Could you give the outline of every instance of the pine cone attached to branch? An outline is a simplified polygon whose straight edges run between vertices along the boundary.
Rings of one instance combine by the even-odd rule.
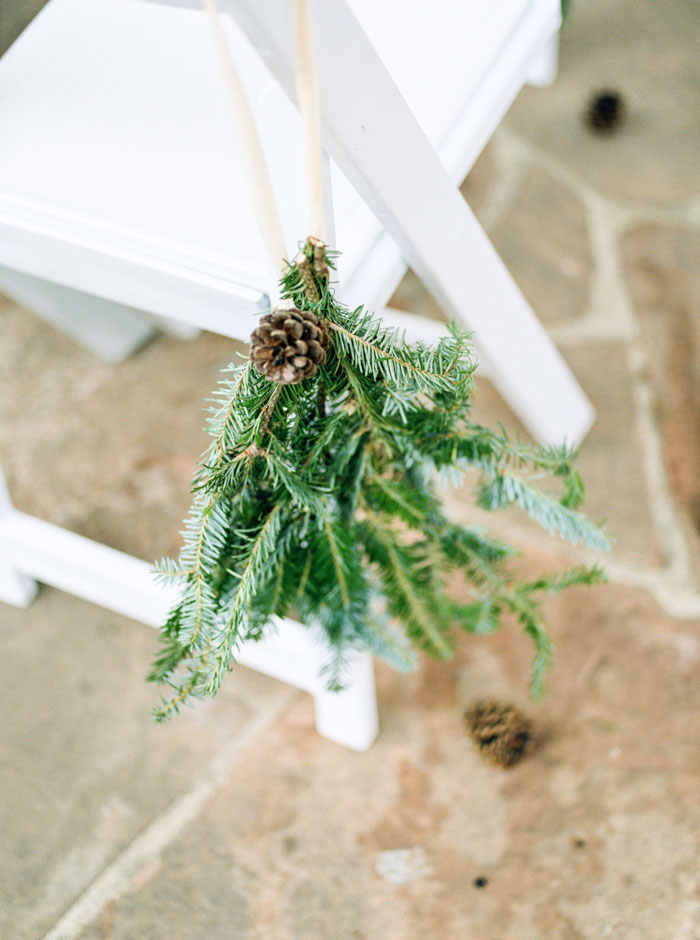
[[[259,326],[253,331],[251,338],[251,358],[255,369],[270,380],[279,384],[294,384],[314,376],[318,366],[325,363],[329,340],[328,335],[321,322],[313,313],[292,308],[288,309],[277,307],[261,318]]]
[[[519,709],[510,704],[488,699],[478,701],[472,704],[464,716],[466,727],[481,755],[488,761],[504,767],[510,766],[522,758],[534,745],[534,736],[531,722]]]

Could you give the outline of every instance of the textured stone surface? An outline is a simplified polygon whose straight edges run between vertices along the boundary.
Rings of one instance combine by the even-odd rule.
[[[381,736],[367,755],[353,754],[316,737],[310,700],[304,698],[240,756],[222,788],[173,842],[150,854],[117,899],[102,906],[81,935],[83,940],[401,940],[418,937],[464,940],[691,940],[700,937],[698,746],[700,622],[665,616],[643,593],[613,585],[565,594],[546,605],[558,656],[541,706],[526,702],[531,647],[514,624],[491,638],[464,638],[453,663],[423,663],[420,672],[407,678],[378,667]],[[590,514],[607,519],[616,559],[643,583],[654,584],[661,558],[645,474],[657,458],[637,429],[644,414],[627,372],[634,346],[608,340],[584,314],[592,271],[578,179],[608,200],[663,205],[663,212],[633,226],[620,243],[593,231],[610,256],[599,280],[624,301],[623,264],[655,395],[665,463],[685,536],[695,538],[698,520],[700,239],[697,211],[700,183],[696,3],[576,0],[563,39],[560,80],[550,89],[525,89],[507,119],[510,131],[479,159],[462,189],[537,311],[549,325],[566,325],[566,358],[598,408],[598,419],[581,451]],[[220,698],[159,729],[146,715],[156,693],[142,681],[156,646],[155,632],[55,591],[43,590],[28,612],[0,606],[0,676],[6,713],[0,723],[0,825],[4,863],[0,889],[0,938],[36,940],[178,795],[188,794],[199,774],[279,698],[282,687],[243,670],[226,682]],[[102,364],[29,314],[0,299],[0,455],[17,506],[148,559],[176,551],[194,462],[206,444],[201,403],[236,350],[231,341],[207,335],[188,345],[161,337],[119,367]],[[469,745],[460,717],[473,698],[499,695],[523,705],[538,723],[540,747],[509,772],[484,765]],[[580,119],[590,93],[604,84],[619,88],[628,103],[628,122],[611,136],[593,136]],[[552,557],[534,557],[530,536],[513,513],[486,517],[486,522],[524,547],[530,572],[561,566],[562,549],[552,540]],[[423,316],[444,316],[413,275],[408,275],[393,302]],[[489,383],[480,380],[474,416],[518,426]],[[0,49],[40,5],[40,0],[1,5]],[[464,489],[449,499],[456,516],[475,518]]]
[[[636,227],[625,237],[623,249],[627,279],[640,318],[641,332],[650,377],[656,395],[666,468],[671,488],[697,551],[700,544],[700,270],[697,265],[700,254],[700,233],[684,227],[648,223]]]
[[[586,510],[595,520],[605,520],[616,556],[639,563],[656,565],[662,562],[649,505],[649,492],[644,470],[644,451],[639,437],[626,351],[622,342],[598,342],[565,349],[564,353],[572,369],[596,408],[596,421],[580,450],[579,467],[586,483]]]
[[[592,267],[584,208],[574,193],[540,168],[532,170],[521,179],[514,197],[489,233],[494,245],[539,318],[547,324],[581,317],[587,305]]]
[[[624,242],[624,256],[629,285],[639,314],[649,373],[657,395],[668,470],[671,485],[679,501],[700,526],[700,369],[700,270],[697,263],[700,256],[700,233],[681,228],[647,224],[630,231]]]
[[[235,738],[285,687],[242,669],[220,697],[162,728],[153,724],[148,712],[160,693],[144,681],[157,644],[155,631],[47,588],[27,612],[0,605],[0,658],[5,701],[12,704],[12,721],[0,722],[1,816],[4,849],[16,860],[0,886],[0,935],[25,940],[37,938],[103,869],[189,782],[222,744]],[[205,446],[203,403],[236,348],[232,341],[206,334],[189,344],[161,337],[119,366],[104,364],[28,313],[5,301],[0,304],[0,327],[3,337],[3,371],[12,381],[0,383],[0,451],[14,502],[19,508],[149,560],[179,550],[179,529],[189,504],[189,483],[198,456]]]
[[[36,940],[103,869],[188,783],[222,744],[245,732],[250,721],[285,687],[242,669],[216,702],[206,703],[166,726],[157,726],[148,715],[159,691],[143,681],[157,644],[156,631],[56,591],[44,588],[28,612],[0,606],[0,670],[4,705],[0,733],[0,819],[4,860],[0,891],[0,936],[13,940]]]
[[[16,507],[149,560],[177,551],[180,543],[179,531],[189,506],[189,488],[196,461],[210,439],[203,433],[205,400],[220,378],[220,369],[233,359],[238,348],[232,340],[206,333],[190,345],[162,336],[120,365],[109,365],[90,355],[27,312],[8,304],[0,308],[0,328],[4,338],[5,364],[13,381],[0,385],[0,453]]]
[[[511,110],[507,123],[548,155],[556,158],[597,190],[616,199],[669,203],[695,196],[700,188],[700,162],[697,158],[697,142],[700,137],[700,72],[692,65],[697,55],[697,4],[691,0],[667,0],[661,8],[651,0],[589,0],[571,3],[572,14],[562,33],[559,79],[548,89],[525,89]],[[628,119],[616,133],[605,135],[592,133],[581,119],[592,93],[606,88],[618,90],[627,103]]]
[[[524,706],[534,715],[543,741],[533,755],[509,772],[489,767],[475,754],[463,730],[461,716],[468,703],[486,690],[523,702],[530,649],[514,628],[488,639],[465,638],[454,663],[427,664],[410,678],[379,670],[382,734],[368,754],[353,754],[318,738],[310,728],[310,705],[303,701],[263,738],[190,831],[154,864],[148,882],[112,906],[81,940],[196,940],[204,934],[247,940],[403,940],[407,937],[483,940],[601,940],[691,936],[699,928],[697,856],[700,803],[697,794],[700,649],[693,625],[672,623],[640,595],[617,587],[578,591],[549,605],[549,616],[559,649],[544,704]],[[403,854],[402,878],[396,878],[396,850]]]

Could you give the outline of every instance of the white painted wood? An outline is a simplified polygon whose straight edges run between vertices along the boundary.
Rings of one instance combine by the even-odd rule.
[[[32,585],[35,579],[151,626],[161,626],[176,599],[176,591],[156,583],[150,567],[146,562],[13,509],[5,496],[0,518],[0,558],[12,558],[12,575],[19,585]],[[275,618],[274,629],[262,642],[243,644],[237,657],[239,664],[260,671],[311,693],[314,698],[319,734],[358,751],[368,748],[376,736],[378,728],[371,655],[359,653],[350,658],[345,679],[349,687],[342,693],[330,693],[325,688],[322,670],[329,660],[330,652],[319,633],[292,620]],[[11,590],[12,582],[4,578],[4,570],[0,566],[0,597],[9,603],[24,607],[30,598],[26,593]]]
[[[434,0],[429,4],[407,4],[399,0],[377,3],[372,0],[346,0],[351,9],[453,181],[459,185],[524,83],[524,77],[537,50],[556,32],[560,21],[559,0],[492,0],[487,4],[480,0]],[[429,63],[429,68],[417,67],[417,63]],[[236,6],[239,0],[223,0]]]
[[[16,510],[4,516],[0,523],[0,543],[10,552],[17,569],[32,578],[139,621],[154,626],[162,624],[174,598],[173,594],[155,586],[149,565],[138,559]]]
[[[236,338],[247,338],[254,326],[256,315],[270,307],[269,295],[259,288],[245,286],[237,279],[197,267],[195,259],[188,264],[184,254],[171,252],[167,260],[157,254],[155,245],[130,239],[127,247],[118,247],[112,241],[108,252],[99,244],[91,227],[81,230],[71,226],[68,219],[52,217],[50,211],[43,220],[38,209],[30,213],[25,206],[3,204],[0,193],[0,263],[7,268],[99,297],[104,297],[131,308],[148,311],[189,325]]]
[[[27,608],[35,596],[38,588],[36,581],[26,575],[17,564],[9,545],[0,536],[0,600],[21,608]],[[15,511],[12,505],[2,469],[0,467],[0,527],[14,516]]]
[[[371,745],[379,732],[379,725],[372,656],[368,653],[357,653],[348,660],[343,679],[345,686],[342,692],[330,692],[323,686],[317,686],[314,696],[316,724],[319,733],[323,736],[357,751],[366,751]]]
[[[241,338],[249,336],[254,313],[268,306],[276,287],[251,213],[207,26],[201,10],[178,10],[133,0],[52,0],[0,62],[0,82],[14,91],[0,102],[0,264],[120,303]],[[315,10],[326,141],[376,214],[369,211],[340,170],[333,171],[338,240],[343,249],[343,300],[379,308],[385,304],[409,259],[449,315],[463,315],[478,334],[483,358],[499,362],[498,386],[537,437],[580,439],[590,419],[590,408],[542,330],[533,325],[531,313],[444,171],[348,7],[339,0],[327,0]],[[471,1],[457,7],[445,0],[433,9],[401,6],[401,30],[385,28],[398,17],[392,5],[353,0],[353,6],[401,84],[453,181],[462,177],[525,79],[534,53],[558,26],[557,0],[500,0],[494,9]],[[299,119],[237,24],[228,22],[228,35],[256,109],[291,254],[304,215]],[[292,82],[286,0],[263,4],[228,0],[239,16],[249,8],[269,23],[287,56],[256,36],[266,62]],[[415,69],[420,41],[444,52],[430,70]],[[462,94],[465,103],[450,122],[448,112]],[[502,342],[503,332],[514,333],[514,343]]]
[[[110,362],[121,362],[144,344],[154,335],[156,329],[152,319],[124,305],[65,287],[6,268],[0,268],[0,289],[24,306],[38,314],[46,321],[95,354]]]
[[[405,335],[406,340],[411,343],[422,343],[434,345],[443,337],[447,335],[447,326],[444,322],[413,314],[397,308],[386,307],[378,313],[386,324],[395,328]]]
[[[288,619],[275,618],[276,631],[258,643],[242,645],[238,659],[240,663],[310,692],[314,698],[316,725],[319,734],[335,742],[359,751],[369,749],[379,730],[372,656],[367,652],[349,654],[343,674],[344,689],[340,693],[327,690],[322,671],[329,660],[330,653],[323,637],[315,631]]]
[[[528,427],[540,441],[579,443],[592,423],[595,412],[441,164],[439,158],[344,0],[326,0],[315,7],[320,101],[325,145],[346,176],[363,192],[408,261],[448,316],[460,317],[475,333],[480,347],[493,368],[492,380]],[[270,0],[262,6],[255,0],[232,0],[240,23],[290,97],[294,100],[293,53],[288,41],[291,28],[287,0]],[[522,54],[529,60],[532,49],[523,47]]]
[[[88,350],[110,362],[121,362],[146,343],[159,329],[183,340],[192,340],[201,333],[201,328],[183,320],[176,320],[153,313],[146,313],[102,297],[98,297],[11,269],[0,267],[0,289]],[[225,329],[230,320],[230,310],[222,324]],[[247,338],[242,327],[237,331],[242,339]],[[260,306],[267,307],[267,300]]]
[[[537,87],[545,87],[551,85],[555,81],[558,70],[559,46],[559,38],[556,34],[545,44],[532,61],[528,74],[528,83]]]

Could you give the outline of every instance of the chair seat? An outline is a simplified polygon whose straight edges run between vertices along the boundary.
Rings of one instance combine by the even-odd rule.
[[[161,297],[144,272],[216,284],[235,301],[237,312],[253,312],[265,305],[275,279],[257,230],[237,152],[235,136],[206,18],[200,10],[133,0],[52,0],[0,61],[0,265],[136,306],[152,293],[152,312],[186,316]],[[490,2],[435,0],[429,5],[353,0],[354,11],[456,182],[464,176],[524,81],[531,58],[557,25],[556,3],[537,0],[494,0]],[[305,235],[304,179],[298,114],[231,17],[226,17],[232,48],[256,114],[280,206],[289,255]],[[336,166],[332,166],[333,198],[344,295],[378,306],[387,300],[404,268],[400,255],[381,225]]]

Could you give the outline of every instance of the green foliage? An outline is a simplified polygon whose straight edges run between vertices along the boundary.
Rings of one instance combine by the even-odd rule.
[[[474,527],[456,525],[446,517],[434,485],[438,474],[478,474],[478,503],[490,511],[515,504],[549,532],[604,550],[605,536],[578,511],[585,491],[569,449],[528,445],[470,421],[474,365],[468,334],[453,323],[435,348],[408,344],[401,335],[361,308],[350,312],[337,302],[324,281],[316,278],[319,300],[310,302],[297,264],[291,264],[282,280],[283,294],[300,309],[315,312],[330,334],[329,356],[314,378],[280,387],[257,373],[247,360],[229,367],[210,404],[208,425],[213,441],[194,476],[192,509],[184,530],[184,546],[177,562],[166,558],[157,567],[160,578],[181,584],[180,599],[163,628],[163,647],[149,678],[172,688],[154,714],[163,721],[190,699],[215,694],[242,641],[260,638],[272,616],[292,615],[322,628],[333,652],[327,668],[329,685],[340,686],[344,653],[350,648],[368,648],[402,670],[413,667],[415,646],[443,659],[451,656],[457,630],[491,634],[506,614],[516,619],[535,642],[532,691],[538,695],[553,647],[542,625],[540,597],[576,584],[591,584],[603,579],[601,568],[579,568],[527,582],[517,581],[508,566],[512,550]],[[460,573],[471,596],[468,604],[456,604],[446,588]],[[540,488],[543,477],[558,485],[558,492]]]

